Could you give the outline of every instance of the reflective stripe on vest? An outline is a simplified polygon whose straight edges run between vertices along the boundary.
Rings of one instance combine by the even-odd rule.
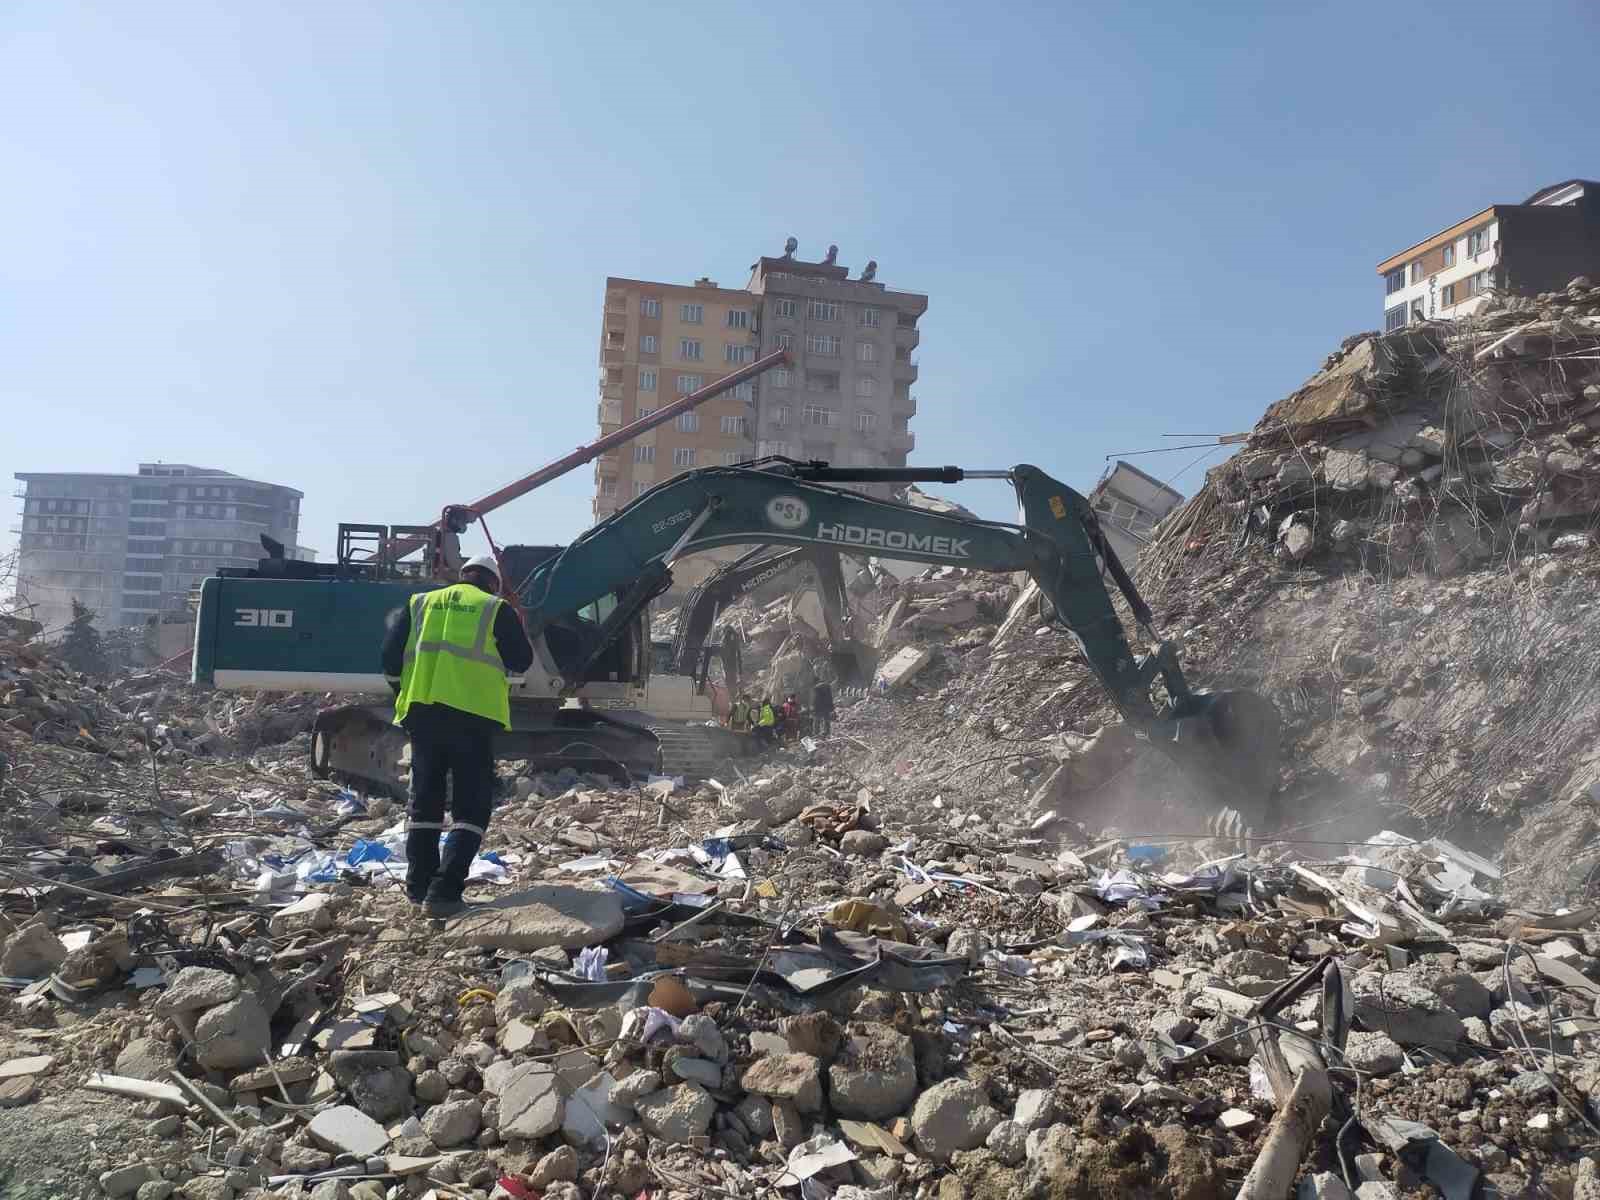
[[[494,622],[502,601],[466,583],[414,595],[409,602],[411,625],[404,656],[400,690],[395,703],[395,722],[402,722],[413,703],[439,704],[493,720],[509,730],[509,685],[504,665],[492,636]],[[466,615],[476,609],[474,618]]]

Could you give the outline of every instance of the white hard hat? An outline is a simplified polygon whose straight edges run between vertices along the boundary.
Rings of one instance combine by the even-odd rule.
[[[463,573],[468,570],[476,568],[489,572],[499,583],[501,576],[500,569],[496,560],[492,554],[485,553],[474,556],[465,563],[461,569]]]

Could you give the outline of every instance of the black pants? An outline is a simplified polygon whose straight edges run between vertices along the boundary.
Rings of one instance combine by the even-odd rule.
[[[412,747],[412,792],[407,830],[408,894],[412,900],[460,900],[472,861],[478,853],[491,816],[495,781],[492,739],[498,727],[493,721],[441,705],[421,704],[411,706],[404,721]],[[448,789],[452,819],[447,848],[441,863],[440,842]]]
[[[814,714],[813,721],[813,733],[819,737],[827,737],[831,735],[831,724],[833,717],[832,712],[823,712],[819,711]]]

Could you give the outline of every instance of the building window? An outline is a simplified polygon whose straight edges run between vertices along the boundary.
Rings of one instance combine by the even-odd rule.
[[[680,319],[683,323],[702,324],[704,313],[703,305],[686,303],[680,306]]]
[[[755,398],[754,380],[747,380],[735,386],[731,394],[736,398],[746,403],[753,403]]]
[[[646,353],[653,354],[658,352],[658,340],[656,335],[650,334],[641,335],[639,348],[641,353]]]
[[[791,388],[794,382],[793,371],[787,367],[777,367],[772,370],[770,377],[773,387],[778,388]]]
[[[633,448],[633,461],[637,464],[647,464],[654,463],[656,446],[652,444],[647,445],[635,444]]]
[[[1404,303],[1385,310],[1385,332],[1393,331],[1404,327],[1407,323],[1407,307]]]
[[[838,321],[840,312],[840,305],[836,302],[812,299],[809,304],[809,316],[815,320]]]
[[[877,422],[877,414],[870,412],[858,412],[856,426],[858,431],[862,433],[873,433]]]
[[[1410,283],[1415,284],[1421,282],[1424,277],[1423,261],[1420,259],[1413,261],[1410,265]]]
[[[1490,226],[1485,226],[1480,229],[1470,232],[1467,236],[1467,253],[1470,258],[1475,258],[1491,249],[1490,238]]]
[[[1455,303],[1455,284],[1451,283],[1442,287],[1440,291],[1440,307],[1449,307]]]
[[[721,416],[720,421],[720,430],[723,435],[736,436],[745,436],[747,432],[747,418],[740,416]]]
[[[786,350],[792,350],[794,345],[794,336],[792,332],[785,331],[777,334],[775,338],[775,344],[776,348]]]
[[[736,309],[729,309],[726,314],[726,324],[728,328],[741,329],[748,329],[750,325],[750,314],[748,310]]]
[[[1449,268],[1454,266],[1456,261],[1456,244],[1452,241],[1443,247],[1443,253],[1442,264],[1443,268]]]
[[[678,468],[694,467],[696,451],[692,448],[678,448],[673,451],[673,466]]]
[[[876,362],[878,357],[878,348],[875,343],[867,342],[859,342],[857,346],[857,357],[859,361],[869,363]]]
[[[806,378],[806,390],[815,393],[837,393],[839,389],[839,374],[830,372],[808,371]]]
[[[791,405],[778,405],[772,411],[772,422],[774,426],[781,428],[789,426],[791,412]]]
[[[802,412],[802,420],[803,424],[835,429],[839,424],[839,411],[815,405],[805,405]]]
[[[636,481],[633,486],[633,493],[635,500],[650,488],[651,484],[644,482],[640,482]]]
[[[1491,290],[1493,286],[1493,270],[1483,270],[1469,277],[1466,282],[1468,296],[1475,296]]]
[[[642,317],[651,318],[659,318],[661,314],[661,301],[657,298],[642,298],[640,312]]]
[[[855,394],[859,397],[872,397],[875,392],[876,381],[870,377],[863,377],[857,379],[855,383]]]
[[[841,340],[838,336],[829,334],[808,334],[806,341],[806,352],[824,356],[837,357],[839,353]]]
[[[674,425],[680,432],[691,433],[698,432],[700,427],[699,414],[694,412],[686,412],[678,415],[675,419]]]
[[[773,302],[774,316],[780,318],[795,318],[798,314],[798,308],[797,301],[793,299],[778,299]]]
[[[729,344],[725,344],[725,362],[737,364],[754,362],[756,357],[756,350],[755,346]]]
[[[678,357],[683,360],[697,361],[702,359],[702,343],[699,339],[681,338]]]
[[[636,419],[642,419],[650,416],[657,410],[653,407],[639,406],[636,410]]]
[[[860,313],[860,325],[864,327],[877,328],[880,324],[880,310],[875,307],[864,307]]]
[[[782,441],[762,441],[758,448],[758,453],[761,457],[774,456],[793,458],[793,444]]]
[[[704,385],[703,376],[696,374],[680,374],[677,378],[677,392],[682,395],[688,395],[701,389]]]
[[[606,497],[614,497],[617,493],[617,480],[613,477],[602,476],[599,481],[599,495]]]
[[[657,384],[657,372],[653,369],[646,369],[640,368],[638,378],[638,388],[642,391],[655,391]]]

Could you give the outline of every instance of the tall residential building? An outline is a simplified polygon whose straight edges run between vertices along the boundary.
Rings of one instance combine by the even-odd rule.
[[[299,508],[303,493],[290,487],[246,479],[218,469],[179,464],[139,464],[137,474],[19,472],[14,477],[23,483],[17,586],[19,614],[41,622],[47,630],[59,629],[69,621],[74,598],[94,611],[101,628],[145,624],[149,619],[185,615],[190,593],[200,580],[224,566],[253,566],[262,555],[261,533],[284,544],[290,557],[309,559],[315,553],[297,545]]]
[[[794,367],[777,368],[597,461],[594,515],[602,518],[670,475],[697,467],[732,464],[771,454],[855,466],[902,466],[915,443],[908,425],[917,408],[910,389],[917,377],[918,320],[929,304],[926,295],[890,290],[877,280],[873,261],[852,281],[834,246],[820,263],[795,259],[792,237],[783,256],[759,258],[744,289],[723,289],[707,278],[688,286],[608,277],[601,335],[600,426],[603,434],[781,347],[791,350]]]
[[[1384,281],[1384,327],[1387,332],[1427,319],[1455,319],[1473,314],[1493,291],[1526,295],[1558,290],[1579,274],[1600,277],[1600,183],[1579,179],[1543,187],[1520,204],[1494,204],[1377,264],[1377,271]]]

